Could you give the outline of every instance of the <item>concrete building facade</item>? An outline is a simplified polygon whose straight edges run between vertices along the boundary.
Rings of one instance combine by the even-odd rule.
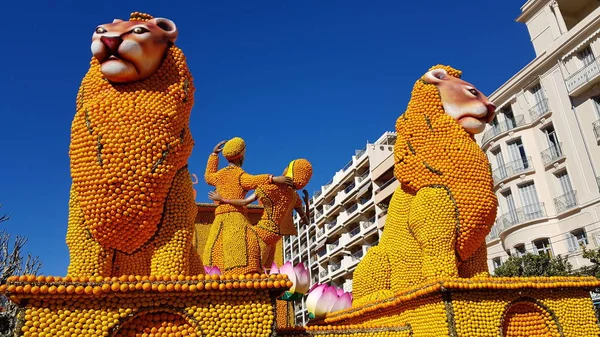
[[[393,175],[393,148],[397,135],[392,132],[385,132],[375,143],[368,143],[362,150],[357,150],[348,163],[332,177],[330,181],[314,193],[310,200],[310,226],[301,225],[296,214],[295,221],[298,227],[298,236],[284,238],[284,259],[295,264],[302,262],[308,267],[311,279],[311,285],[315,283],[326,283],[340,287],[347,291],[352,291],[352,274],[358,263],[370,247],[377,245],[382,231],[391,197],[398,184]],[[306,324],[308,319],[304,301],[295,303],[296,323]]]
[[[581,257],[582,246],[593,248],[600,247],[600,65],[596,57],[600,52],[600,2],[593,0],[530,0],[523,5],[517,21],[526,24],[537,57],[488,97],[497,107],[497,116],[476,139],[489,158],[493,172],[494,186],[499,202],[498,214],[494,227],[487,239],[489,268],[491,272],[511,255],[520,255],[528,252],[567,256],[575,269],[590,262]]]

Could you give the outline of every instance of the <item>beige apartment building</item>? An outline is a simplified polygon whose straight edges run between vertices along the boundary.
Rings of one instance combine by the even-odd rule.
[[[392,132],[385,132],[376,142],[367,144],[365,148],[356,151],[348,163],[334,175],[330,181],[315,192],[310,200],[310,216],[311,222],[309,226],[301,225],[296,214],[295,221],[298,227],[298,236],[284,238],[284,259],[295,264],[302,262],[308,267],[311,279],[311,285],[315,283],[326,283],[340,287],[347,291],[352,291],[352,274],[358,263],[370,247],[377,245],[382,231],[391,197],[398,184],[393,175],[393,148],[397,135]],[[295,303],[296,324],[306,324],[308,320],[304,302]]]
[[[497,107],[497,116],[476,139],[489,158],[493,172],[494,186],[499,202],[498,214],[494,227],[487,239],[489,266],[491,272],[511,255],[519,255],[528,252],[567,256],[576,269],[590,262],[581,257],[583,245],[593,248],[600,247],[600,64],[596,57],[600,52],[600,2],[596,0],[530,0],[525,3],[517,20],[527,26],[536,55],[534,59],[488,97]]]

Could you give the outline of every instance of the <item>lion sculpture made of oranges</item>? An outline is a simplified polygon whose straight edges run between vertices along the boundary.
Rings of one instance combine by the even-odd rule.
[[[450,67],[438,65],[434,67],[415,83],[407,110],[396,122],[397,139],[394,149],[395,164],[393,173],[400,183],[391,200],[383,234],[378,246],[370,248],[364,259],[358,265],[353,278],[353,292],[355,305],[386,297],[410,288],[426,280],[447,277],[469,277],[488,276],[487,257],[485,238],[493,225],[497,209],[497,199],[493,190],[493,182],[487,157],[474,140],[474,134],[482,132],[486,124],[494,118],[495,108],[482,93],[472,85],[460,79],[461,72]]]
[[[111,23],[98,26],[93,33],[91,49],[93,54],[90,68],[83,80],[77,96],[77,110],[71,128],[70,160],[72,181],[69,209],[69,226],[66,240],[70,250],[68,274],[73,276],[164,275],[179,275],[197,271],[200,262],[192,247],[196,209],[194,194],[187,163],[194,144],[189,127],[189,119],[194,100],[193,80],[182,51],[174,45],[178,32],[174,23],[170,20],[135,12],[128,21],[116,19]]]

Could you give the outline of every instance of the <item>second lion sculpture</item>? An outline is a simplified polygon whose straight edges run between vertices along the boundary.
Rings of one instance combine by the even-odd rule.
[[[371,248],[354,272],[353,291],[355,305],[390,296],[427,280],[446,277],[475,277],[488,275],[487,256],[485,238],[493,225],[497,209],[497,199],[493,190],[493,182],[487,157],[474,140],[474,134],[480,133],[495,116],[495,108],[482,93],[472,85],[460,79],[461,72],[450,67],[438,65],[432,68],[415,83],[407,110],[396,122],[397,139],[394,149],[395,166],[394,173],[400,184],[392,197],[382,237],[378,246]]]

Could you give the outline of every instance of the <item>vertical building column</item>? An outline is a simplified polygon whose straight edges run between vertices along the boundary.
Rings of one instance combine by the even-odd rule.
[[[565,22],[559,7],[558,1],[555,0],[550,3],[550,7],[554,15],[556,20],[559,27],[560,33],[562,34],[567,33],[568,29]]]

